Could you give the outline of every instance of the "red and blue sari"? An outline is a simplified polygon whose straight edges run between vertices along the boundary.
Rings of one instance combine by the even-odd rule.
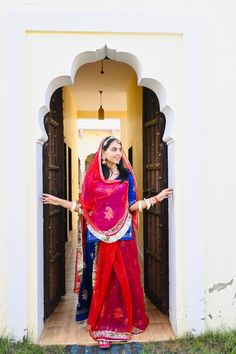
[[[130,339],[132,333],[136,334],[145,330],[149,321],[145,313],[144,299],[140,276],[140,271],[134,227],[138,226],[138,212],[130,213],[129,208],[137,199],[137,188],[133,171],[124,153],[122,157],[128,172],[128,178],[124,180],[116,179],[111,181],[104,179],[101,168],[101,143],[100,147],[91,164],[84,179],[80,201],[83,212],[81,219],[83,248],[83,271],[81,279],[76,275],[75,290],[78,294],[78,301],[76,319],[78,321],[87,319],[87,326],[91,336],[97,340],[104,339],[112,341],[125,341]]]

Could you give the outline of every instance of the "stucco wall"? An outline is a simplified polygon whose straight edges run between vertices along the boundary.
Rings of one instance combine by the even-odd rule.
[[[126,18],[126,28],[132,29],[132,33],[100,33],[98,28],[98,33],[79,31],[74,32],[60,31],[36,31],[45,26],[38,24],[25,26],[29,29],[24,37],[19,30],[19,46],[24,45],[21,54],[24,71],[14,72],[17,83],[25,82],[24,104],[20,113],[22,134],[27,134],[24,146],[20,141],[18,153],[25,156],[25,149],[27,153],[27,169],[32,173],[22,176],[27,186],[27,202],[24,211],[28,214],[30,222],[22,219],[19,221],[28,230],[17,236],[22,248],[22,252],[26,252],[24,245],[26,241],[26,235],[29,242],[27,250],[29,263],[31,267],[30,273],[25,266],[23,273],[25,280],[25,285],[16,303],[26,303],[27,310],[17,308],[17,304],[7,315],[12,318],[12,322],[7,321],[9,328],[14,330],[19,335],[24,332],[23,328],[29,328],[34,336],[42,330],[42,315],[38,309],[38,301],[42,305],[42,284],[39,280],[37,259],[34,252],[38,252],[37,243],[41,238],[42,227],[39,221],[42,209],[39,199],[39,191],[35,188],[40,182],[36,183],[38,176],[34,167],[40,163],[35,154],[35,142],[44,140],[43,129],[40,119],[39,110],[43,112],[50,99],[51,92],[58,86],[69,84],[73,79],[73,74],[79,60],[83,62],[83,56],[75,57],[84,52],[88,57],[91,50],[99,57],[97,50],[106,44],[108,48],[121,48],[122,52],[111,51],[111,55],[116,55],[116,60],[121,60],[123,53],[132,53],[124,56],[123,60],[134,66],[137,73],[139,85],[145,84],[157,91],[163,109],[168,109],[168,105],[174,108],[176,119],[180,119],[183,107],[181,94],[182,90],[181,74],[182,36],[177,33],[167,35],[160,33],[153,33],[147,32],[139,35],[138,32],[134,32],[130,22],[130,18]],[[178,307],[180,315],[173,314],[172,324],[175,328],[176,333],[184,331],[186,324],[184,320],[185,316],[185,304],[183,296],[170,295],[173,297],[171,310]],[[175,294],[183,290],[179,289],[181,282],[184,283],[185,271],[183,261],[170,266],[172,270],[177,265],[176,272],[179,276],[176,281]],[[178,245],[182,244],[185,236],[180,232],[184,227],[184,209],[173,232],[178,234]],[[47,22],[51,29],[55,26],[61,28],[62,24],[71,27],[73,22],[69,16],[66,21],[65,13],[62,13],[63,21],[57,18],[58,24],[54,24],[49,18]],[[179,144],[176,152],[179,169],[183,163],[182,152],[184,148],[183,139],[178,139]],[[32,14],[25,14],[25,21],[32,21],[34,17]],[[16,325],[13,320],[18,312],[19,328],[15,329]],[[18,104],[22,97],[18,91],[14,81],[13,85],[18,94],[17,98]],[[181,125],[178,125],[175,134],[182,136]],[[35,205],[39,206],[36,214],[32,215]],[[163,85],[168,93],[168,103],[166,100]],[[176,203],[181,202],[176,192]],[[102,28],[115,29],[103,24]],[[149,77],[157,81],[146,82]],[[10,230],[10,234],[12,241],[14,230]],[[12,287],[9,287],[9,296],[11,296]],[[79,22],[74,18],[76,27]],[[27,303],[28,294],[32,295]],[[153,41],[155,45],[155,54],[153,50]],[[83,24],[91,23],[90,19]],[[18,82],[16,75],[20,75]],[[39,251],[38,258],[42,257]],[[19,18],[18,12],[15,18]],[[21,27],[21,23],[17,24]]]

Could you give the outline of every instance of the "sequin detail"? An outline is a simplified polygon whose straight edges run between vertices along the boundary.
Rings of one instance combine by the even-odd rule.
[[[114,314],[114,318],[117,319],[123,318],[123,310],[119,307],[118,306],[115,310]]]
[[[131,334],[139,334],[145,331],[144,330],[144,329],[142,330],[135,327],[132,327],[132,331],[130,332],[120,332],[105,330],[95,331],[91,331],[90,326],[87,326],[88,330],[90,331],[90,335],[95,339],[102,339],[121,340],[127,340],[131,338]]]
[[[117,340],[125,340],[130,339],[131,336],[130,332],[118,332],[105,330],[102,330],[98,331],[92,331],[90,332],[91,336],[95,339],[101,339],[103,338]]]
[[[96,231],[91,225],[87,224],[87,226],[90,232],[100,240],[107,243],[112,243],[117,241],[124,236],[130,227],[131,225],[132,219],[132,215],[129,213],[127,217],[127,219],[122,227],[115,235],[109,236],[108,236],[103,233]]]
[[[108,206],[105,208],[105,210],[104,215],[105,213],[105,219],[109,220],[114,218],[114,212],[112,208]]]

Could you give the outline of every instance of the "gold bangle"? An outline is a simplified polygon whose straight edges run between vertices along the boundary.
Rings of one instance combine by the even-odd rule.
[[[78,204],[74,201],[72,201],[72,206],[71,204],[70,211],[73,212],[74,211],[77,205]]]
[[[149,200],[151,204],[152,207],[155,203],[152,202],[152,198],[154,197],[150,197]]]
[[[139,212],[142,212],[143,211],[142,204],[142,200],[139,200],[138,203]]]
[[[144,197],[145,204],[146,202],[147,210],[151,207],[151,203],[149,199],[145,199]]]

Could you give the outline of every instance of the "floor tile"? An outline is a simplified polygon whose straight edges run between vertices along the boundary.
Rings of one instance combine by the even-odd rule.
[[[151,337],[152,337],[149,326],[148,326],[145,331],[139,334],[132,335],[131,340],[129,341],[134,342],[146,342],[151,341]]]
[[[86,327],[84,327],[79,329],[79,344],[84,345],[94,345],[92,344],[96,345],[97,343],[97,341],[92,338],[89,333],[89,332]]]
[[[58,326],[73,325],[73,324],[75,321],[75,309],[71,309],[73,310],[70,310],[62,312],[56,312],[54,311],[52,315],[48,319],[46,324],[47,328],[53,326]]]
[[[174,334],[169,323],[167,322],[165,323],[150,324],[149,327],[151,334],[151,340],[156,341],[168,340],[173,339],[175,338]]]
[[[74,284],[71,282],[67,282],[66,280],[66,291],[73,291],[74,287]]]
[[[155,310],[156,310],[156,306],[147,298],[144,299],[146,312],[148,310],[154,309]]]
[[[69,292],[67,292],[63,297],[64,300],[71,299],[76,299],[77,300],[78,299],[78,295],[71,291]]]
[[[168,317],[159,311],[160,310],[154,309],[150,309],[146,311],[147,315],[149,318],[150,323],[158,323],[169,322]]]
[[[55,312],[61,312],[70,311],[74,309],[75,311],[77,304],[77,299],[75,298],[68,298],[70,299],[65,299],[60,301],[58,305],[56,307],[54,311]]]
[[[64,344],[74,344],[78,343],[79,334],[79,330],[77,326],[75,325],[68,325],[66,326],[56,326],[48,327],[46,331],[44,333],[40,341],[40,345],[44,345],[59,344],[57,345]]]
[[[73,284],[74,280],[75,271],[74,273],[74,271],[70,273],[68,272],[66,275],[66,282],[69,282]]]

